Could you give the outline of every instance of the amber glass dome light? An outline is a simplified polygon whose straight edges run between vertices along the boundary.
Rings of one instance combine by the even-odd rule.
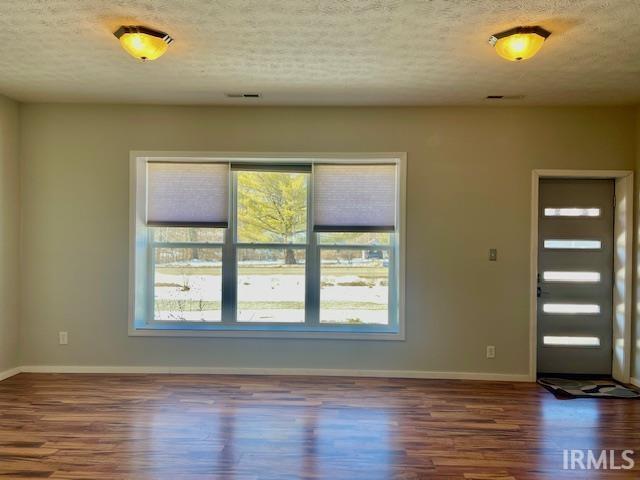
[[[492,35],[489,40],[490,44],[495,47],[497,54],[504,58],[511,61],[519,61],[528,59],[534,56],[541,48],[546,39],[550,36],[550,32],[537,25],[532,27],[518,27],[499,33]]]
[[[142,26],[121,26],[114,34],[119,40],[122,47],[126,51],[132,56],[143,61],[154,60],[158,58],[164,54],[173,40],[171,36],[165,33]]]

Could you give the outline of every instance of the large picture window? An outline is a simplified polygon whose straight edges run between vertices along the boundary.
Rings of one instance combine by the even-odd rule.
[[[321,158],[285,155],[274,158],[230,156],[201,158],[132,154],[132,296],[130,334],[301,336],[359,338],[403,338],[402,311],[402,211],[404,163],[403,155],[329,156]]]

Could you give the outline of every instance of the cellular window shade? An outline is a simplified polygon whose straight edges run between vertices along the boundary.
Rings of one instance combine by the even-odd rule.
[[[214,227],[228,227],[229,165],[220,163],[182,163],[148,162],[147,167],[147,224],[153,226]]]
[[[354,165],[316,164],[313,171],[314,183],[314,230],[320,232],[394,231],[396,226],[396,165],[385,164],[369,165]]]

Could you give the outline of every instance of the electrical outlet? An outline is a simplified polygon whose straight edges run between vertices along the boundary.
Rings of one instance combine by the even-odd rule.
[[[62,345],[67,345],[68,343],[68,332],[64,331],[60,331],[59,334],[59,344]]]
[[[488,345],[486,348],[486,358],[491,359],[495,358],[496,353],[495,348],[496,347],[492,345]]]
[[[497,249],[495,248],[491,248],[489,251],[489,261],[497,261]]]

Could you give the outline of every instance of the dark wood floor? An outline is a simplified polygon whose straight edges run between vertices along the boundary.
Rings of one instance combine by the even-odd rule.
[[[538,385],[525,383],[311,377],[267,377],[168,375],[78,375],[22,374],[0,382],[0,478],[113,479],[364,479],[462,478],[468,480],[620,478],[640,478],[640,400],[557,400]],[[634,449],[637,466],[633,471],[562,471],[563,449],[589,449]]]

